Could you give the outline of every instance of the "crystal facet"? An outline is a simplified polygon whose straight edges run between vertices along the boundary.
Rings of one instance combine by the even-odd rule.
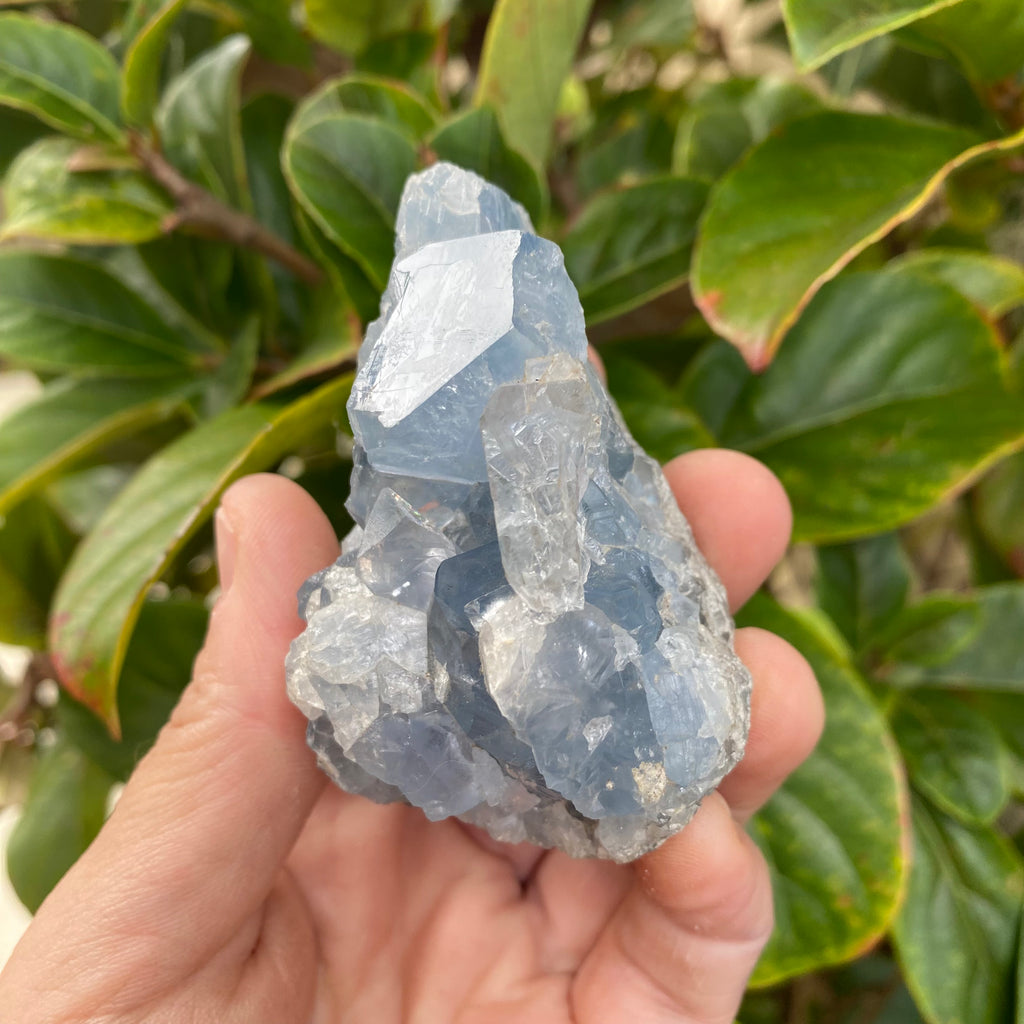
[[[408,180],[399,210],[396,258],[378,319],[368,329],[348,410],[356,441],[349,510],[357,524],[345,540],[339,560],[307,581],[298,598],[307,625],[288,657],[289,694],[310,720],[307,737],[325,771],[343,788],[379,802],[406,801],[434,820],[456,815],[503,840],[561,848],[573,855],[632,860],[680,829],[741,756],[749,724],[750,678],[732,647],[733,627],[722,586],[705,562],[658,466],[633,441],[606,390],[588,362],[582,310],[557,246],[535,235],[525,210],[473,173],[442,163]]]

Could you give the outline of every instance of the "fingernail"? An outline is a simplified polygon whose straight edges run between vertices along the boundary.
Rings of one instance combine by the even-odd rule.
[[[221,591],[222,595],[227,593],[231,586],[234,576],[237,547],[237,536],[225,510],[222,506],[216,511],[214,519],[215,541]]]

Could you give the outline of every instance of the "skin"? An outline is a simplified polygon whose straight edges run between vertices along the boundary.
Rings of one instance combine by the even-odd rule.
[[[811,751],[824,723],[820,694],[808,665],[790,645],[760,629],[739,630],[736,649],[754,674],[752,729],[745,758],[681,833],[631,866],[572,860],[561,853],[497,843],[453,820],[429,824],[418,810],[402,806],[380,807],[326,785],[304,743],[304,720],[286,699],[282,664],[290,639],[300,630],[293,595],[303,579],[336,557],[336,540],[325,517],[305,491],[279,476],[253,476],[231,487],[216,518],[223,588],[191,683],[151,752],[142,760],[102,833],[43,905],[0,978],[0,1001],[7,1024],[164,1022],[489,1024],[730,1023],[773,923],[767,867],[742,825]],[[738,607],[756,589],[786,548],[791,513],[779,483],[762,465],[740,454],[711,450],[687,454],[666,466],[666,474],[703,549]]]

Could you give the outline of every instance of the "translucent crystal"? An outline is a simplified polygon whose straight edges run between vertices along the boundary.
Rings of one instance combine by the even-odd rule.
[[[434,820],[455,815],[503,840],[558,847],[573,855],[633,860],[684,826],[703,798],[740,759],[748,730],[750,679],[732,649],[732,623],[723,589],[700,553],[657,464],[638,448],[588,361],[582,311],[557,246],[536,236],[522,207],[472,173],[441,163],[407,181],[397,221],[396,259],[378,320],[369,327],[348,409],[356,443],[349,509],[356,523],[336,563],[312,577],[300,592],[300,612],[308,623],[288,657],[289,694],[310,720],[308,738],[322,767],[341,787],[378,802],[406,801]]]

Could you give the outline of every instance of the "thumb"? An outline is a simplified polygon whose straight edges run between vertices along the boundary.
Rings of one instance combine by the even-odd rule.
[[[223,589],[192,679],[171,719],[130,780],[112,816],[88,851],[52,894],[25,939],[46,944],[50,938],[35,928],[51,921],[60,937],[50,948],[68,948],[69,929],[78,929],[94,954],[98,943],[130,942],[130,960],[149,956],[152,968],[168,975],[189,971],[222,946],[263,903],[319,792],[323,778],[304,742],[304,719],[286,699],[283,664],[289,643],[303,625],[296,615],[296,592],[303,579],[337,557],[337,543],[329,523],[308,493],[280,476],[260,475],[239,480],[225,495],[217,515],[218,552]],[[124,957],[128,949],[107,949],[106,954]]]

